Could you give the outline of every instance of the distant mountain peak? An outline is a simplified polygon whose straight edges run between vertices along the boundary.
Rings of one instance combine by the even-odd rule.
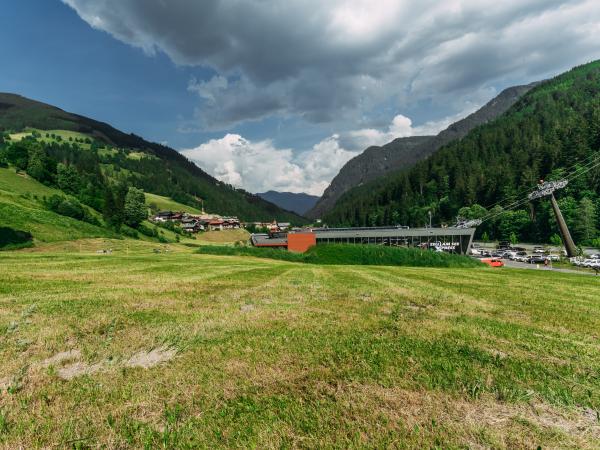
[[[270,190],[266,192],[255,194],[267,201],[273,203],[283,209],[294,212],[300,215],[304,215],[309,209],[313,208],[320,197],[304,193],[281,192]]]

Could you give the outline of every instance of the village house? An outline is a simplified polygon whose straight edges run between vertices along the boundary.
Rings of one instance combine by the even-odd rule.
[[[174,212],[170,211],[161,211],[151,218],[152,221],[157,222],[166,222],[170,220]]]
[[[223,228],[226,229],[238,229],[241,227],[239,219],[236,217],[224,217],[223,220]]]
[[[205,227],[201,220],[200,220],[195,217],[190,215],[186,215],[181,222],[181,227],[183,231],[190,233],[197,233],[205,230]]]
[[[196,215],[183,212],[161,211],[150,219],[155,222],[180,222],[182,230],[189,233],[196,233],[202,231],[217,231],[235,229],[241,228],[240,220],[236,217],[223,217],[219,215],[203,213],[199,215]]]
[[[185,213],[181,212],[165,211],[160,211],[154,216],[149,219],[155,222],[180,221],[184,218]]]
[[[194,220],[186,222],[182,222],[181,227],[184,232],[191,233],[197,233],[201,231],[204,231],[204,226],[198,221]]]

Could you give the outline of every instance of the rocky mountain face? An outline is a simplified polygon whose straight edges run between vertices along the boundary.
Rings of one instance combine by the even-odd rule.
[[[367,148],[364,152],[347,162],[342,168],[313,208],[306,212],[306,217],[316,219],[321,217],[332,209],[338,199],[346,192],[352,188],[373,180],[394,170],[403,162],[408,165],[413,165],[421,159],[417,149],[432,138],[431,136],[419,137],[413,137],[399,138],[383,146],[374,146]]]
[[[306,217],[313,219],[322,217],[331,211],[340,197],[351,189],[396,171],[404,170],[412,167],[420,161],[425,159],[447,144],[457,139],[462,139],[474,128],[493,120],[507,111],[524,95],[540,82],[507,88],[480,109],[461,120],[451,125],[436,136],[410,137],[397,139],[386,145],[370,147],[361,154],[348,162],[340,171],[314,207],[306,213]]]

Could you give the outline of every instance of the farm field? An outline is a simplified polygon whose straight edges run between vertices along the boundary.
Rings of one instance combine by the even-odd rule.
[[[203,255],[184,245],[162,245],[139,241],[93,239],[0,253],[0,447],[9,448],[127,448],[279,448],[352,447],[453,448],[598,448],[600,444],[600,283],[598,277],[516,270],[340,266],[321,266],[247,257]],[[107,246],[114,248],[111,255],[96,253]]]

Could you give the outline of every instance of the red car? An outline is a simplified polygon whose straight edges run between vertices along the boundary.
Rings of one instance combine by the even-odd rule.
[[[498,259],[486,258],[480,260],[481,262],[490,266],[491,267],[503,267],[504,265],[503,261],[502,261]]]

